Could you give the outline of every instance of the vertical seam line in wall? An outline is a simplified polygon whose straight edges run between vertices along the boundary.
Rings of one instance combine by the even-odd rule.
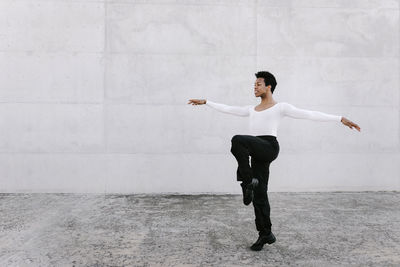
[[[255,66],[256,64],[255,68],[257,72],[258,66],[258,19],[257,12],[258,0],[255,0],[254,7],[255,25]]]
[[[105,151],[104,151],[106,162],[106,173],[104,177],[104,195],[106,194],[107,190],[107,184],[109,172],[108,167],[109,166],[108,161],[108,146],[106,126],[107,111],[106,96],[106,85],[107,63],[108,55],[107,34],[107,0],[103,0],[104,6],[104,31],[103,58],[103,105],[103,146]]]

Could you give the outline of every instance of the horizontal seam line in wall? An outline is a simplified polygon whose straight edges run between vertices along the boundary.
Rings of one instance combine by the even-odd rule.
[[[398,11],[400,7],[341,7],[335,6],[337,7],[331,6],[333,7],[325,6],[294,6],[286,7],[288,6],[270,5],[258,4],[258,7],[262,8],[263,7],[274,7],[284,9],[340,9],[345,11],[350,10],[348,11],[357,10],[369,10],[373,11],[380,10],[394,10]]]
[[[35,54],[33,53],[48,54],[79,54],[77,53],[84,54],[97,54],[101,55],[108,54],[134,55],[153,56],[153,55],[164,56],[211,56],[213,57],[218,56],[241,57],[253,57],[257,55],[253,54],[244,54],[232,52],[233,53],[223,53],[218,50],[214,50],[217,52],[208,53],[198,52],[199,53],[193,52],[186,53],[150,52],[135,52],[125,51],[121,52],[105,51],[94,52],[82,51],[74,51],[66,50],[61,52],[59,51],[34,50],[1,50],[0,53],[30,53]],[[223,49],[224,47],[220,48]]]
[[[76,105],[84,104],[101,105],[105,104],[114,105],[119,105],[146,106],[150,106],[154,107],[154,105],[161,106],[185,106],[189,107],[187,103],[182,103],[184,104],[178,102],[174,103],[167,103],[169,104],[155,102],[149,103],[138,103],[132,102],[128,103],[126,102],[109,101],[101,102],[62,102],[58,101],[54,102],[36,101],[29,102],[25,101],[0,101],[0,104],[28,104],[32,105],[37,104],[49,104],[49,105],[53,104]],[[338,107],[347,108],[356,108],[354,107],[361,108],[400,108],[400,104],[398,105],[342,105],[338,105],[316,104],[308,104],[296,103],[300,108],[304,108],[305,106],[310,107],[321,107],[334,108]],[[285,100],[280,102],[286,102]],[[293,101],[289,103],[294,103]],[[236,104],[239,105],[241,104]]]
[[[108,51],[107,54],[110,55],[130,55],[155,56],[153,55],[162,56],[175,56],[179,55],[184,56],[210,56],[215,57],[215,56],[246,57],[252,57],[257,55],[255,54],[221,53],[217,52],[211,53],[175,53],[153,52],[144,53],[142,52],[131,52],[127,51],[121,52],[116,52]],[[357,58],[362,59],[395,59],[400,58],[400,54],[391,56],[339,56],[296,56],[298,55],[290,56],[272,56],[268,54],[263,55],[261,50],[261,54],[257,57],[268,57],[274,59],[338,59],[353,59]],[[32,50],[0,50],[0,53],[8,54],[9,53],[18,53],[22,54],[27,53],[32,53],[27,56],[31,56],[34,54],[94,54],[103,55],[107,52],[103,51],[96,52],[84,51],[72,51],[66,50],[61,52],[59,51]]]
[[[28,57],[29,56],[36,54],[40,55],[45,54],[97,54],[102,55],[106,52],[102,51],[97,52],[85,51],[75,51],[71,50],[59,51],[60,50],[56,51],[36,50],[0,50],[0,53],[16,53],[25,54],[29,53]]]
[[[98,1],[82,0],[71,0],[67,3],[83,3],[87,4],[98,3],[98,4],[103,3],[115,5],[121,4],[126,5],[158,5],[162,6],[166,5],[171,6],[250,6],[248,7],[255,5],[255,1],[250,2],[239,2],[235,3],[227,1],[226,2],[218,3],[204,2],[206,3],[187,3],[183,2],[179,3],[173,2],[155,2],[151,3],[147,2],[143,2],[116,0],[113,1],[109,0]],[[44,3],[49,2],[53,4],[58,2],[50,0],[36,0],[35,3]],[[10,3],[19,2],[32,2],[27,0],[9,0]],[[64,3],[63,1],[59,1],[58,3]]]
[[[370,7],[351,7],[329,6],[287,6],[268,4],[258,3],[254,0],[249,3],[247,2],[239,2],[233,3],[229,1],[218,3],[188,3],[180,2],[182,3],[170,2],[155,2],[151,3],[121,0],[116,0],[112,1],[108,0],[99,1],[71,0],[67,3],[84,3],[88,4],[95,3],[120,4],[141,5],[158,5],[181,6],[179,5],[186,6],[239,6],[249,6],[256,5],[259,7],[274,7],[292,9],[302,8],[307,9],[318,9],[322,8],[329,9],[354,9],[365,10],[386,9],[392,9],[396,10],[400,7],[379,7],[374,6]],[[54,1],[50,0],[38,0],[34,2],[44,3],[48,2],[54,4]],[[27,0],[10,0],[9,3],[20,2],[32,2]],[[60,3],[64,3],[61,0]]]
[[[240,2],[234,3],[228,1],[220,3],[176,3],[172,2],[160,3],[155,2],[151,3],[123,1],[123,0],[119,1],[118,0],[111,2],[107,3],[115,5],[121,4],[128,5],[157,5],[180,6],[245,6],[252,7],[253,5],[257,5],[257,7],[268,7],[286,9],[332,9],[355,10],[398,10],[399,7],[351,7],[329,6],[292,6],[272,5],[260,3],[256,3],[255,1],[252,1],[251,4],[245,2],[243,3]]]
[[[58,104],[73,105],[86,104],[101,105],[106,103],[104,102],[58,102],[60,101],[53,102],[37,101],[31,102],[19,101],[5,102],[1,102],[0,100],[0,104]],[[150,105],[152,105],[151,103]]]

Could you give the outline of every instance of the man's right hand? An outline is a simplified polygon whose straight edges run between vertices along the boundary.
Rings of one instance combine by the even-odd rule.
[[[188,104],[197,105],[201,105],[206,104],[206,99],[190,99],[188,103]]]
[[[351,121],[344,117],[342,117],[341,122],[345,125],[352,129],[354,128],[352,127],[356,128],[360,133],[361,129],[356,123],[355,123]]]

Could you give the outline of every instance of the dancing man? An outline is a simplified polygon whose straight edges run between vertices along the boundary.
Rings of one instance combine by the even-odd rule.
[[[264,71],[255,73],[256,78],[254,91],[255,97],[260,97],[261,101],[259,105],[255,106],[250,105],[244,106],[230,106],[214,102],[204,99],[190,99],[188,104],[197,105],[205,104],[218,111],[238,116],[249,117],[249,135],[235,135],[231,140],[231,152],[238,162],[237,175],[237,181],[241,181],[243,197],[243,204],[248,205],[252,202],[254,207],[256,228],[259,233],[258,239],[250,248],[256,251],[261,250],[266,243],[270,244],[274,243],[276,239],[271,230],[270,207],[267,193],[268,189],[269,169],[271,162],[277,158],[280,149],[277,137],[277,133],[281,119],[286,116],[298,119],[307,119],[317,121],[325,121],[340,122],[352,129],[355,128],[360,132],[360,127],[344,117],[321,112],[302,109],[296,107],[286,102],[277,102],[273,99],[272,95],[277,84],[275,77],[270,72]],[[251,159],[251,167],[249,163],[249,156]]]

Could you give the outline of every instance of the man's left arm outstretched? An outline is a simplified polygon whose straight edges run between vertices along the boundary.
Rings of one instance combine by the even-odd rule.
[[[282,102],[282,111],[284,116],[286,116],[298,119],[307,119],[317,121],[334,121],[341,122],[345,125],[352,129],[355,128],[360,132],[361,128],[355,123],[342,116],[329,114],[318,111],[315,111],[303,109],[298,108],[289,103],[284,102],[283,104]]]

